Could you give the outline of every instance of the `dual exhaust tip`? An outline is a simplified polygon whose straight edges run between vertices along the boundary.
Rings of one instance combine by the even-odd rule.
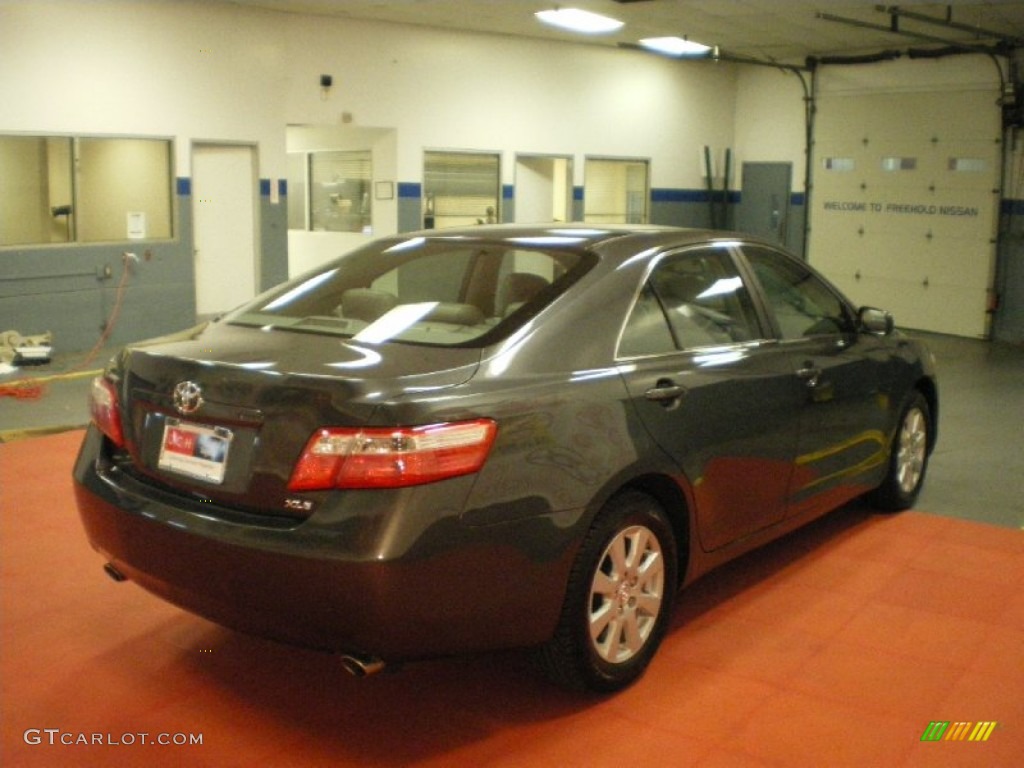
[[[381,672],[385,667],[385,662],[377,657],[352,654],[342,654],[340,658],[342,666],[347,672],[356,677],[367,677]],[[127,580],[127,576],[120,571],[114,564],[109,562],[103,565],[104,572],[115,582],[123,582]]]

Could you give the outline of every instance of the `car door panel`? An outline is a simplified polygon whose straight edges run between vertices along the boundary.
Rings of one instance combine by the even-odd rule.
[[[790,369],[788,359],[777,347],[756,344],[710,350],[663,359],[643,360],[621,368],[631,401],[646,430],[663,450],[672,457],[689,483],[694,500],[699,540],[703,549],[710,552],[750,535],[783,519],[797,441],[797,422],[803,394]],[[680,393],[673,399],[656,396],[672,388]]]
[[[681,470],[692,491],[698,539],[706,551],[716,550],[782,520],[797,444],[799,411],[804,393],[791,368],[789,357],[776,343],[764,339],[765,330],[728,245],[710,245],[668,254],[653,266],[629,316],[620,341],[620,367],[631,401],[645,429]]]
[[[887,458],[890,405],[882,390],[878,338],[856,330],[852,309],[808,268],[770,248],[746,244],[742,248],[756,277],[767,308],[772,314],[781,346],[805,392],[800,410],[798,447],[789,495],[788,516],[826,511],[868,490]]]

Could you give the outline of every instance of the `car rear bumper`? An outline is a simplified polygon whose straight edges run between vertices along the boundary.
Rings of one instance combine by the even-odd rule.
[[[572,532],[542,516],[489,526],[467,526],[448,516],[430,526],[420,521],[417,541],[426,544],[386,555],[379,539],[352,543],[352,525],[318,525],[309,520],[284,529],[246,525],[192,512],[132,482],[100,461],[102,438],[94,428],[89,431],[74,470],[76,503],[90,543],[116,570],[149,591],[181,607],[226,626],[307,647],[376,656],[388,661],[539,644],[552,634],[560,611],[574,547]]]

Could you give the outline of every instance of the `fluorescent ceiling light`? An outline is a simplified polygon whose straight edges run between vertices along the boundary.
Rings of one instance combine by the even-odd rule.
[[[673,56],[694,56],[706,54],[711,50],[709,46],[678,37],[658,37],[656,38],[646,38],[639,41],[641,45],[653,51]]]
[[[535,16],[541,21],[545,23],[579,33],[592,34],[610,33],[619,29],[623,26],[624,22],[605,16],[575,8],[561,8],[557,9],[536,12]]]

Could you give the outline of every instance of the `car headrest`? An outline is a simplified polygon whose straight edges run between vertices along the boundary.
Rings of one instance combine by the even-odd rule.
[[[357,288],[345,291],[342,295],[341,312],[344,317],[362,320],[366,322],[372,322],[382,316],[399,304],[396,296],[386,292],[372,289]]]
[[[474,305],[462,303],[440,302],[424,319],[428,321],[449,323],[459,325],[476,325],[485,321],[484,312]]]
[[[506,315],[511,310],[528,301],[549,285],[549,281],[540,275],[532,273],[512,273],[505,276],[499,291],[498,304],[499,315]]]

